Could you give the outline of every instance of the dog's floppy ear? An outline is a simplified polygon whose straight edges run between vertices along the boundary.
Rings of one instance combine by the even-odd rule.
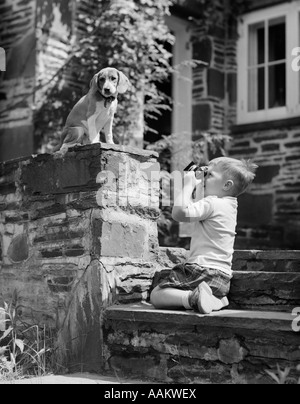
[[[121,94],[125,93],[128,89],[130,85],[129,79],[127,78],[125,74],[124,74],[120,71],[118,71],[119,79],[118,87],[117,88],[119,93]]]
[[[90,82],[90,88],[94,88],[97,87],[98,74],[100,73],[97,73],[97,75],[96,73]]]

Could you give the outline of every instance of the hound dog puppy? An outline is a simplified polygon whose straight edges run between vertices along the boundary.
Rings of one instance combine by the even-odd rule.
[[[57,154],[64,155],[70,147],[77,145],[100,143],[100,131],[103,129],[106,139],[106,143],[114,144],[112,130],[114,116],[116,112],[118,103],[117,96],[124,93],[128,90],[130,84],[128,78],[121,72],[114,68],[105,68],[96,74],[91,81],[88,94],[81,98],[71,111],[66,121],[61,137],[60,144],[54,151],[60,150]]]

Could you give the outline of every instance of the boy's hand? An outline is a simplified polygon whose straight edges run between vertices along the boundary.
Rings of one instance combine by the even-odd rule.
[[[193,172],[188,172],[184,174],[183,181],[183,187],[178,193],[175,199],[172,214],[173,219],[179,222],[190,222],[189,211],[188,206],[192,203],[194,203],[193,198],[193,194],[195,189],[197,189],[196,196],[199,200],[203,198],[204,192],[204,187],[203,189],[204,181],[204,174],[201,175],[199,180],[196,177],[195,172],[191,171]]]
[[[198,187],[202,182],[203,184],[204,176],[205,175],[200,175],[202,176],[198,179],[197,179],[194,171],[189,172],[185,173],[184,178],[184,185],[192,185],[194,189],[195,188]]]

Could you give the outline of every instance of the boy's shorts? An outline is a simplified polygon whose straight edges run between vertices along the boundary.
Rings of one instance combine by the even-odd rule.
[[[179,264],[172,269],[166,277],[166,271],[162,271],[161,276],[156,281],[156,286],[163,288],[173,288],[183,290],[195,290],[202,282],[206,282],[212,290],[215,297],[222,298],[228,295],[230,290],[230,284],[232,277],[216,269],[209,268],[200,266],[194,263],[187,263],[183,264]]]

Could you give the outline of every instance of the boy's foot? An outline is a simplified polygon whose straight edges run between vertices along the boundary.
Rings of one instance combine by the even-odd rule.
[[[206,282],[203,282],[193,291],[190,297],[190,306],[198,311],[203,314],[210,314],[214,311],[218,311],[225,307],[229,305],[228,299],[225,297],[221,299],[216,298],[213,294],[212,290]]]

